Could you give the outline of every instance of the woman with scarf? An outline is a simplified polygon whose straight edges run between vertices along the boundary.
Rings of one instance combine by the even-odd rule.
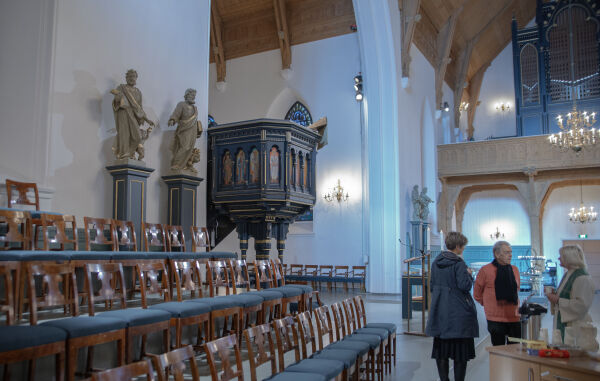
[[[587,266],[582,249],[577,245],[568,245],[559,249],[559,257],[560,265],[567,270],[562,279],[556,292],[550,292],[546,293],[547,298],[552,304],[552,309],[554,316],[554,322],[553,326],[555,330],[560,330],[563,342],[566,327],[579,327],[592,321],[588,312],[593,302],[595,286],[592,279],[587,270]],[[594,340],[587,344],[587,350],[598,350],[598,343]]]
[[[477,317],[475,305],[470,293],[473,283],[472,272],[461,257],[468,240],[463,234],[456,232],[449,232],[445,239],[447,251],[443,251],[432,263],[430,284],[432,296],[430,310],[425,334],[434,338],[432,352],[432,356],[436,361],[439,376],[442,381],[449,380],[449,358],[454,359],[454,380],[463,381],[466,374],[467,361],[475,357],[474,338],[479,336]]]
[[[520,285],[520,279],[518,267],[511,265],[512,253],[511,245],[505,241],[497,241],[493,247],[494,260],[479,270],[475,283],[473,296],[484,308],[492,345],[496,346],[507,344],[506,337],[521,338],[520,316],[518,312],[519,299],[518,292]]]

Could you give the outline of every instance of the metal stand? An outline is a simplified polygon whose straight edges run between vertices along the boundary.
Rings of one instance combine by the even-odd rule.
[[[407,264],[407,272],[408,288],[410,289],[408,301],[407,330],[403,333],[408,335],[425,336],[425,311],[428,307],[430,298],[429,291],[430,258],[430,254],[428,253],[421,256],[408,259],[403,262]],[[420,260],[421,262],[421,275],[422,295],[420,300],[414,300],[421,303],[422,323],[422,327],[421,332],[411,332],[410,327],[410,323],[412,316],[412,305],[413,301],[410,268],[411,263]],[[424,295],[427,291],[427,297]],[[427,267],[424,266],[427,262]]]

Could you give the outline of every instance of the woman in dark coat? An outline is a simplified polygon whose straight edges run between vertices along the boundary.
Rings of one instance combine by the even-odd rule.
[[[431,305],[426,330],[428,336],[434,337],[432,353],[432,358],[436,359],[439,377],[441,381],[449,380],[449,358],[454,359],[454,373],[455,381],[463,381],[466,373],[467,361],[475,357],[474,338],[479,336],[476,308],[470,292],[473,285],[472,270],[468,268],[462,258],[462,254],[468,241],[465,236],[457,232],[450,232],[445,239],[445,243],[447,250],[438,255],[432,264],[430,284],[431,290]]]

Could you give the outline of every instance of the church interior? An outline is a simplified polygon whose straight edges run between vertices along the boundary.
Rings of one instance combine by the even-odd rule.
[[[593,301],[586,306],[588,336],[600,341],[600,259],[600,122],[600,1],[594,0],[102,0],[0,1],[0,331],[1,380],[376,380],[600,380],[600,354],[585,349],[583,337],[568,343],[563,329],[560,350],[571,349],[570,358],[546,358],[534,347],[565,327],[546,290],[571,293],[570,271],[560,248],[577,244],[583,253]],[[545,307],[542,315],[520,313],[521,343],[492,348],[487,307],[474,301],[474,355],[461,377],[450,361],[449,379],[440,374],[426,329],[436,298],[431,267],[452,249],[446,243],[458,231],[469,241],[457,255],[475,282],[479,270],[496,260],[495,243],[511,248],[519,303]],[[571,340],[575,328],[565,323]]]

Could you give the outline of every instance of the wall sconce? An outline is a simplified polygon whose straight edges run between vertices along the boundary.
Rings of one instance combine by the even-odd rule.
[[[504,239],[505,237],[504,233],[499,232],[499,228],[497,226],[496,228],[496,232],[493,233],[489,235],[490,237],[493,241],[497,241],[501,239]]]
[[[469,103],[467,102],[461,102],[461,103],[459,107],[459,111],[462,112],[467,110],[469,106]]]
[[[441,105],[440,109],[446,112],[449,112],[450,108],[448,102],[444,102],[442,106]]]
[[[355,99],[358,101],[362,101],[363,99],[363,91],[362,76],[360,72],[354,78]]]
[[[335,187],[333,187],[331,191],[327,193],[323,196],[326,201],[331,202],[335,200],[339,201],[337,202],[346,201],[349,197],[347,191],[344,195],[344,189],[341,185],[340,179],[338,179],[337,184]]]
[[[496,104],[496,106],[495,107],[497,111],[500,111],[504,113],[505,111],[509,111],[510,109],[510,105],[507,101],[507,103],[502,102],[504,103]]]

